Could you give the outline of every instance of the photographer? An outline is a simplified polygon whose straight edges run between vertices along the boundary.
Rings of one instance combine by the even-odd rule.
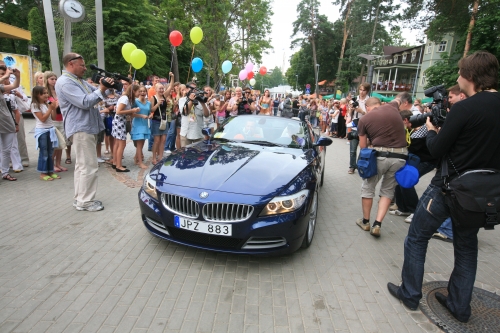
[[[179,103],[179,109],[182,115],[180,135],[181,143],[181,147],[185,147],[190,144],[197,142],[203,139],[202,129],[203,127],[204,121],[203,117],[209,117],[210,112],[205,102],[201,100],[201,95],[205,94],[197,90],[195,82],[190,82],[185,86],[189,89],[185,97],[180,98]]]
[[[103,84],[105,80],[109,86],[115,82],[111,78],[101,79],[98,88],[91,85],[82,79],[86,69],[85,63],[82,56],[75,53],[68,53],[62,58],[65,69],[56,83],[55,87],[64,120],[64,126],[66,137],[72,141],[76,155],[74,178],[75,193],[73,205],[77,210],[94,212],[104,209],[102,202],[94,200],[97,189],[98,177],[98,166],[96,148],[97,135],[104,130],[104,124],[96,105],[105,98],[107,87]]]
[[[500,164],[500,139],[498,129],[500,125],[500,95],[497,91],[499,63],[495,56],[488,52],[478,51],[459,61],[459,77],[457,81],[461,89],[469,98],[453,105],[439,131],[427,117],[426,127],[429,131],[426,142],[432,156],[450,161],[448,170],[449,174],[448,181],[455,178],[466,170],[482,168],[498,168]],[[440,167],[419,202],[404,244],[404,262],[402,272],[402,283],[399,287],[389,282],[388,287],[390,293],[402,301],[404,305],[412,310],[416,310],[422,295],[422,283],[424,272],[424,265],[428,242],[441,224],[450,214],[450,208],[446,203],[449,199],[443,191],[443,180]],[[478,247],[477,234],[480,228],[468,228],[458,227],[460,223],[476,221],[453,221],[453,240],[455,257],[454,268],[448,284],[448,297],[438,292],[435,295],[438,302],[448,309],[455,318],[462,322],[467,322],[472,314],[470,305],[477,267]]]
[[[420,158],[420,162],[417,168],[419,173],[419,178],[435,169],[438,160],[431,155],[426,145],[426,139],[428,131],[426,126],[421,126],[418,130],[413,131],[411,122],[409,121],[412,115],[412,111],[408,110],[403,110],[400,113],[404,123],[409,139],[408,151],[416,155]],[[389,211],[390,215],[407,216],[404,222],[411,223],[414,213],[418,203],[418,196],[414,187],[408,188],[402,188],[401,186],[397,185],[395,189],[395,199],[398,209]]]
[[[355,169],[357,168],[356,163],[357,149],[359,144],[359,140],[357,130],[357,125],[359,121],[366,113],[366,108],[365,104],[369,97],[368,95],[370,90],[371,85],[365,82],[359,85],[359,95],[357,99],[353,98],[349,104],[351,106],[350,111],[350,116],[352,124],[346,124],[347,127],[351,127],[351,131],[349,132],[348,137],[350,144],[350,160],[348,172],[350,174],[354,174]]]
[[[292,104],[291,97],[292,99],[292,94],[288,94],[283,102],[283,110],[281,114],[282,117],[291,118],[293,117]]]
[[[255,101],[250,98],[251,91],[250,88],[246,87],[243,95],[241,87],[236,87],[235,92],[235,96],[231,100],[229,104],[229,109],[232,110],[231,115],[239,115],[252,114],[256,109]]]

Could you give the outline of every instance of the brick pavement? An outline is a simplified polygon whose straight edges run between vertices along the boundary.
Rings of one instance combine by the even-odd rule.
[[[361,215],[359,192],[361,178],[347,174],[349,150],[344,140],[336,139],[328,151],[324,186],[320,196],[320,207],[315,238],[311,248],[284,257],[264,258],[223,254],[192,249],[152,237],[143,227],[137,202],[137,188],[132,187],[141,180],[138,170],[131,172],[132,179],[117,179],[111,169],[100,166],[98,198],[104,202],[105,210],[97,213],[78,212],[71,206],[73,191],[72,164],[70,171],[61,173],[62,179],[51,182],[39,182],[36,167],[37,154],[34,150],[34,140],[29,133],[28,138],[32,166],[21,173],[17,182],[0,181],[0,221],[0,332],[315,332],[439,332],[420,311],[409,312],[386,291],[386,282],[399,282],[403,251],[403,241],[409,227],[401,217],[388,216],[384,221],[381,239],[376,239],[356,226],[353,221]],[[500,289],[498,231],[481,231],[477,286],[499,293]],[[451,244],[431,239],[426,266],[426,280],[443,280],[450,276],[453,253]],[[127,147],[124,164],[132,167],[133,145]],[[427,175],[417,187],[420,194],[430,179]],[[27,131],[35,125],[33,119],[26,119]]]

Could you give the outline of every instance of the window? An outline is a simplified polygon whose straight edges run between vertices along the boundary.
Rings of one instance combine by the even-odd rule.
[[[411,62],[415,62],[414,61],[416,58],[416,52],[418,51],[412,51],[411,56]]]
[[[422,78],[421,82],[422,86],[425,86],[426,82],[426,78],[424,73],[422,76]]]
[[[437,53],[438,52],[444,52],[446,51],[447,41],[441,41],[441,43],[439,45]]]
[[[405,53],[403,53],[402,59],[402,63],[406,62],[407,54]]]
[[[394,56],[394,64],[397,64],[398,58],[398,56]]]
[[[432,53],[432,49],[433,43],[428,43],[427,46],[427,52],[425,53],[429,54]]]

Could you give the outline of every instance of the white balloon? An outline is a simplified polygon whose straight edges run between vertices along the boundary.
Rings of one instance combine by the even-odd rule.
[[[257,81],[253,78],[251,79],[250,79],[249,83],[250,81],[250,85],[254,86],[256,82]]]

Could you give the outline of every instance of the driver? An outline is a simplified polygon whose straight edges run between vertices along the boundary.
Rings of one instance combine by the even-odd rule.
[[[263,138],[263,133],[262,128],[256,126],[256,124],[254,120],[247,120],[241,134],[246,138]]]

